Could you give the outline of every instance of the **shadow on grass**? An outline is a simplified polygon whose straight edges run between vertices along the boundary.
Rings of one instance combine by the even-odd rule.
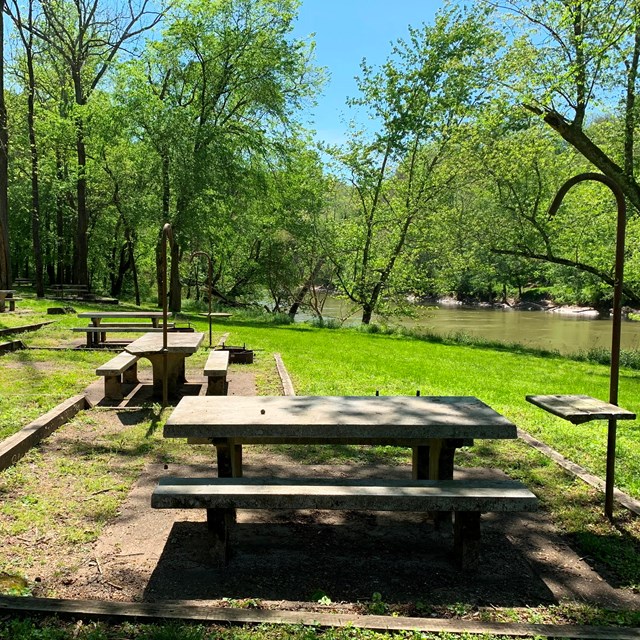
[[[542,507],[550,512],[555,525],[562,531],[561,535],[605,580],[614,586],[631,588],[637,590],[640,586],[640,525],[636,516],[624,510],[618,511],[614,525],[603,514],[604,497],[602,493],[570,475],[547,458],[521,441],[510,443],[498,443],[485,441],[465,452],[455,460],[465,466],[496,466],[512,477],[525,483],[539,497]]]

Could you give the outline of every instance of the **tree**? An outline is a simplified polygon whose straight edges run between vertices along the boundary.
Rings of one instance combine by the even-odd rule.
[[[590,162],[619,186],[636,211],[640,213],[640,187],[635,175],[635,134],[638,123],[636,99],[640,53],[640,4],[634,0],[564,0],[557,2],[542,0],[505,0],[502,14],[510,31],[515,26],[518,35],[503,61],[503,72],[512,94],[529,110],[538,116]],[[588,126],[595,116],[607,110],[612,114],[617,111],[621,114],[619,135],[622,145],[616,148],[600,144],[590,135]]]
[[[76,188],[77,220],[76,243],[77,254],[76,279],[79,284],[89,284],[88,258],[89,254],[88,238],[89,222],[89,212],[87,208],[87,159],[85,121],[85,109],[89,99],[126,43],[155,26],[161,19],[162,13],[152,9],[151,0],[101,6],[98,0],[63,0],[57,3],[41,2],[44,21],[42,26],[37,22],[32,24],[31,29],[44,42],[65,62],[72,85],[76,108],[75,113],[77,166]]]
[[[150,43],[143,61],[129,65],[134,82],[125,96],[132,113],[137,115],[137,133],[157,154],[161,173],[157,181],[162,190],[162,212],[172,224],[175,239],[171,263],[171,311],[181,309],[180,258],[190,248],[209,249],[216,246],[218,255],[239,254],[239,245],[225,246],[230,224],[238,228],[238,217],[242,220],[247,198],[258,192],[265,159],[287,151],[282,139],[295,134],[295,112],[303,100],[311,96],[317,85],[316,73],[309,61],[310,53],[308,44],[290,38],[297,1],[293,0],[224,0],[214,3],[193,0],[177,4],[170,16],[162,42]],[[245,262],[250,265],[254,256],[255,242],[245,256]]]
[[[335,154],[349,172],[354,196],[354,214],[343,221],[340,254],[334,257],[341,286],[351,300],[363,308],[362,322],[368,325],[412,240],[413,229],[432,215],[438,198],[442,196],[452,178],[439,169],[465,124],[482,103],[487,67],[498,46],[496,32],[486,23],[484,10],[466,12],[448,7],[437,15],[434,25],[409,29],[409,39],[399,41],[393,48],[391,56],[378,72],[362,63],[363,75],[358,81],[360,97],[351,102],[352,106],[365,106],[379,130],[371,136],[354,136],[350,144]]]
[[[34,64],[34,57],[33,14],[34,0],[28,0],[26,17],[22,15],[21,9],[17,0],[13,0],[7,6],[7,11],[15,25],[24,49],[27,76],[26,80],[27,94],[27,115],[30,159],[31,163],[31,227],[35,268],[35,289],[38,297],[44,297],[43,258],[41,239],[39,167],[39,159],[35,125],[35,105],[36,83]]]
[[[2,3],[0,7],[0,288],[9,289],[12,283],[9,238],[8,211],[8,134],[7,111],[5,101],[4,76],[4,0],[0,0]]]

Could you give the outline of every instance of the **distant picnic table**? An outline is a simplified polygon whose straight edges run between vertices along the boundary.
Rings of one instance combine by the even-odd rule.
[[[7,304],[8,303],[10,312],[15,310],[15,302],[22,299],[20,298],[15,298],[14,295],[17,292],[14,290],[0,290],[0,313],[5,312]]]
[[[92,324],[85,327],[77,327],[72,330],[87,333],[87,346],[97,346],[101,343],[106,342],[106,332],[151,332],[160,329],[159,323],[163,316],[163,312],[159,311],[92,311],[77,314],[77,318],[88,318]],[[106,319],[119,321],[111,323],[102,323]],[[174,328],[174,323],[170,323],[170,327]],[[125,322],[132,320],[136,322]],[[150,322],[141,322],[146,320]]]

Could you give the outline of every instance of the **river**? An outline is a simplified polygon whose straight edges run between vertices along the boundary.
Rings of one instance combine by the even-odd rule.
[[[565,355],[600,347],[610,349],[612,324],[611,319],[600,319],[589,317],[584,314],[565,314],[541,311],[525,311],[440,305],[428,307],[416,307],[417,317],[399,317],[389,321],[391,325],[415,328],[443,335],[458,332],[487,339],[558,351]],[[622,320],[621,347],[628,350],[640,350],[640,322]],[[328,298],[323,313],[325,319],[345,317],[350,307],[347,303],[335,298]],[[358,324],[361,315],[357,313],[349,318],[348,323]],[[301,314],[297,320],[304,320],[310,318]]]

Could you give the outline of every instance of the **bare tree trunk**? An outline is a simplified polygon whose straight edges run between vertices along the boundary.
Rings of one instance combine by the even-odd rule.
[[[173,313],[181,312],[181,301],[182,297],[180,277],[179,275],[180,249],[178,243],[174,240],[171,250],[170,286],[169,310]]]
[[[8,215],[8,141],[7,114],[4,96],[4,44],[3,11],[0,10],[0,288],[9,289],[12,283],[9,240]]]
[[[292,321],[295,317],[299,308],[310,289],[314,284],[325,262],[325,258],[321,258],[316,264],[311,274],[297,292],[293,303],[290,308],[288,314]]]
[[[84,124],[81,118],[78,118],[76,122],[77,131],[76,129],[77,171],[77,181],[76,185],[77,199],[77,217],[76,248],[77,254],[75,266],[76,268],[75,279],[77,283],[87,285],[89,284],[88,272],[88,217],[86,201],[86,148],[84,138]]]
[[[39,161],[35,129],[35,77],[33,63],[32,35],[25,46],[28,75],[28,122],[31,165],[31,176],[32,208],[31,215],[33,248],[35,260],[35,279],[36,295],[40,298],[44,297],[43,259],[41,242],[40,223],[39,173]]]

